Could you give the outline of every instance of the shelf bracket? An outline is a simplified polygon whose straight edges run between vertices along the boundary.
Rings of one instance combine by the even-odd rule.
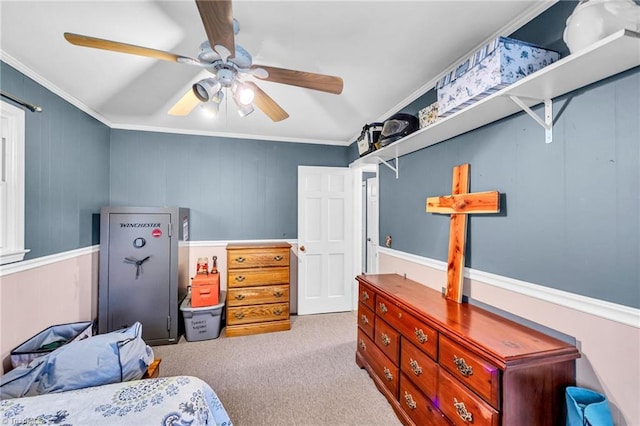
[[[388,162],[381,158],[381,157],[378,156],[376,157],[379,162],[385,165],[393,171],[395,172],[396,178],[397,180],[398,178],[398,158],[396,155],[395,160],[395,167],[393,166]]]
[[[544,99],[544,120],[541,118],[518,97],[513,95],[509,95],[512,101],[520,107],[540,125],[545,129],[545,141],[547,144],[553,142],[553,104],[551,99]]]

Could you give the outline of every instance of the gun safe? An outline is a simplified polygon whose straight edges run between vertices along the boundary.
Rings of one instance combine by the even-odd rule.
[[[189,209],[173,207],[102,207],[100,222],[100,254],[98,328],[99,333],[105,333],[127,327],[137,321],[142,324],[143,338],[148,344],[159,344],[176,343],[179,338],[179,303],[186,296],[188,283],[188,245],[183,243],[189,239]]]

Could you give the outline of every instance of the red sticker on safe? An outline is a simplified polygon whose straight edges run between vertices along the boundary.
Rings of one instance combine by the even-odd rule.
[[[162,236],[162,232],[161,229],[157,228],[155,228],[154,230],[153,228],[152,235],[153,237],[158,238]]]

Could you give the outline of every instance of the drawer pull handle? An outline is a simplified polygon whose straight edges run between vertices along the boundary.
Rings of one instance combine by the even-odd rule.
[[[279,298],[283,296],[283,292],[279,291],[277,291],[273,293],[274,297]]]
[[[471,366],[467,365],[464,359],[465,358],[459,358],[455,355],[453,355],[453,361],[457,369],[463,376],[468,377],[472,375],[473,373],[473,369]]]
[[[235,279],[236,281],[241,282],[245,280],[245,276],[239,275],[240,276],[236,276]]]
[[[405,396],[404,394],[405,401],[407,405],[411,410],[415,410],[417,407],[417,405],[415,401],[413,400],[412,395],[405,391]]]
[[[361,338],[359,341],[359,347],[364,351],[366,351],[366,346],[363,340]]]
[[[390,370],[386,367],[385,366],[383,370],[384,374],[384,375],[388,382],[393,380],[393,375]]]
[[[369,322],[368,318],[363,314],[361,317],[361,321],[363,325],[367,325]]]
[[[235,296],[235,299],[238,300],[242,300],[246,297],[242,294],[239,294]]]
[[[379,306],[379,308],[382,314],[385,314],[389,311],[384,303],[380,303]]]
[[[283,257],[279,255],[275,256],[274,259],[275,261],[279,261],[283,260]]]
[[[238,257],[235,260],[237,261],[235,262],[242,263],[246,260],[244,257]]]
[[[235,315],[236,319],[240,319],[244,318],[245,314],[242,312],[236,312],[235,314],[234,312],[234,317]]]
[[[454,398],[454,406],[456,409],[457,413],[462,420],[470,423],[473,421],[473,417],[471,412],[467,411],[467,410],[463,402],[458,402],[456,398]]]
[[[419,376],[423,371],[422,367],[419,366],[418,362],[412,359],[411,358],[409,363],[411,368],[413,372],[416,376]]]
[[[414,332],[417,339],[420,343],[426,343],[428,340],[428,336],[426,335],[425,334],[422,329],[418,329],[416,327]]]
[[[277,308],[273,310],[273,314],[276,315],[280,315],[284,312],[283,311],[281,308]]]
[[[362,295],[362,299],[365,301],[369,300],[370,296],[369,296],[367,291],[363,291]]]
[[[391,341],[391,340],[387,334],[383,333],[381,334],[381,338],[383,345],[388,346],[390,345]]]

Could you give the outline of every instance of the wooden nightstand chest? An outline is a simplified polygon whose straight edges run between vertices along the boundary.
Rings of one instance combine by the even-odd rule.
[[[227,292],[226,315],[227,320],[226,331],[226,336],[236,336],[286,330],[290,330],[289,304],[290,296],[289,276],[290,272],[290,251],[291,245],[287,243],[264,243],[242,244],[227,244]]]

